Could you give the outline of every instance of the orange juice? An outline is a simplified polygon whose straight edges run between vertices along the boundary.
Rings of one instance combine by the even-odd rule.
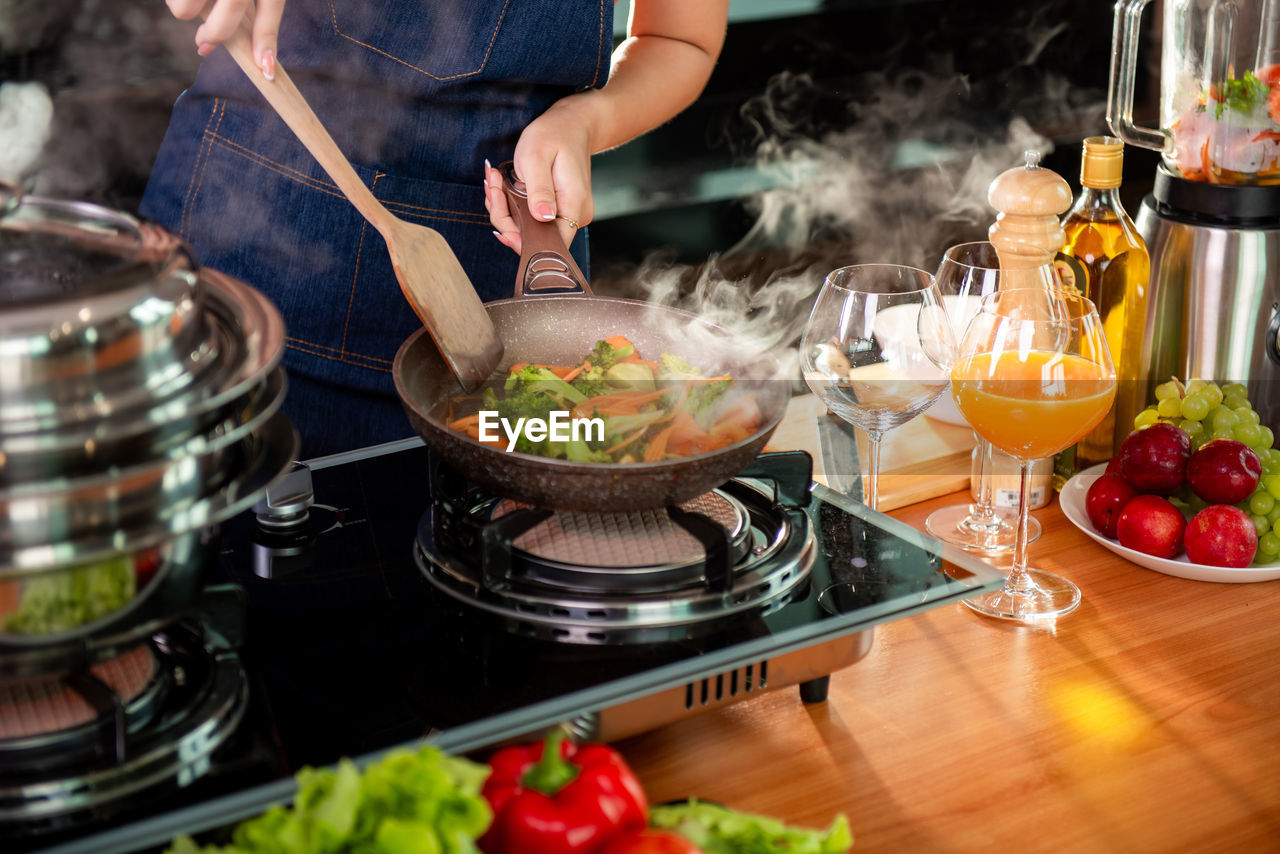
[[[951,372],[952,389],[958,407],[974,430],[994,446],[1018,458],[1029,460],[1046,458],[1074,444],[1091,431],[1107,414],[1115,394],[1115,376],[1094,362],[1076,355],[1045,351],[1031,351],[1024,354],[1010,351],[997,354],[983,352],[961,360]]]

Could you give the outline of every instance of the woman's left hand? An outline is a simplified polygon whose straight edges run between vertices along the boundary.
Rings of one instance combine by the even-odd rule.
[[[566,246],[571,242],[577,230],[590,222],[593,216],[590,167],[591,145],[584,117],[575,114],[574,100],[591,94],[583,93],[563,98],[527,126],[517,144],[513,158],[515,174],[524,182],[531,215],[545,221],[555,221]],[[521,252],[522,244],[519,227],[511,215],[498,171],[486,163],[485,186],[486,206],[499,241],[517,253]]]

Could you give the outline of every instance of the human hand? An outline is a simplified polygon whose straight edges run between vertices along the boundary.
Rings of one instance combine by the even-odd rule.
[[[285,0],[259,0],[255,12],[253,0],[166,0],[166,4],[173,15],[180,20],[190,20],[202,15],[204,21],[194,35],[199,55],[206,56],[235,32],[246,14],[252,14],[252,42],[254,58],[266,79],[274,79],[278,33]]]
[[[567,103],[579,96],[571,96],[559,102],[528,125],[518,141],[513,158],[514,172],[524,182],[531,214],[544,221],[555,220],[561,236],[567,246],[572,240],[577,229],[588,224],[594,215],[590,181],[590,145],[586,125]],[[498,171],[485,162],[485,201],[498,241],[518,253],[523,249],[519,227],[511,215]]]

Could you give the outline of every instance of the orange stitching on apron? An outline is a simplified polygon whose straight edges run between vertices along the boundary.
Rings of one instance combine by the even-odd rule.
[[[407,214],[426,219],[438,219],[466,223],[468,220],[434,215],[438,214],[451,214],[457,217],[470,217],[475,221],[471,224],[487,225],[490,221],[487,216],[467,211],[433,208],[396,201],[391,201],[383,199],[382,203],[389,209],[399,210]]]
[[[494,27],[483,58],[479,67],[474,70],[444,77],[437,76],[427,71],[344,33],[338,25],[336,14],[336,8],[332,0],[330,0],[331,18],[334,29],[340,36],[349,40],[387,58],[433,79],[442,81],[477,75],[486,65],[509,4],[510,0],[504,0],[503,7],[498,20]]]
[[[349,354],[345,356],[336,356],[321,351],[328,348],[299,339],[291,338],[285,340],[288,348],[307,355],[377,371],[388,372],[390,368],[391,361],[361,354]]]
[[[207,165],[209,157],[212,153],[212,138],[216,137],[223,117],[225,114],[226,100],[222,98],[220,107],[218,111],[218,119],[210,135],[211,144],[205,159],[205,167],[202,167],[199,182],[192,197],[193,204],[198,196],[203,183],[203,179],[207,171]]]
[[[215,116],[217,116],[217,125],[221,124],[220,99],[215,98],[211,107],[209,119],[202,137],[197,157],[192,166],[192,171],[183,205],[183,210],[179,225],[179,235],[185,239],[189,239],[191,235],[187,231],[187,223],[194,196],[203,180],[203,167],[206,161],[206,146],[211,146],[210,127],[215,125]],[[197,182],[197,174],[201,178]]]
[[[591,85],[593,88],[599,79],[600,62],[600,58],[603,42],[605,13],[604,0],[601,0],[600,9],[599,34],[596,55],[596,65]]]
[[[353,275],[350,288],[347,310],[344,321],[340,352],[345,355],[352,309],[354,304],[356,287],[358,279],[363,243],[368,230],[368,221],[362,222],[355,260]],[[374,193],[376,198],[376,186],[378,181],[385,173],[375,172],[373,180],[369,188],[371,193]]]
[[[319,180],[270,159],[256,151],[241,145],[229,139],[217,135],[215,139],[217,143],[231,152],[251,161],[263,168],[277,173],[284,177],[307,186],[311,188],[341,198],[345,198],[334,184]]]
[[[215,135],[210,138],[231,153],[241,156],[261,167],[316,190],[340,198],[346,198],[332,183],[318,180],[268,158],[260,153],[221,136]],[[488,223],[488,219],[468,211],[432,208],[394,201],[380,200],[389,209],[397,209],[422,218],[473,225],[484,225]],[[450,214],[454,216],[432,215],[434,214]]]

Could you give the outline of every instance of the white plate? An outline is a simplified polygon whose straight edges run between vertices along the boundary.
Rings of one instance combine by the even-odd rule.
[[[1199,581],[1235,583],[1266,581],[1280,578],[1280,563],[1256,565],[1240,568],[1216,567],[1192,563],[1182,554],[1173,559],[1158,558],[1123,546],[1117,541],[1110,539],[1097,532],[1089,521],[1085,508],[1086,493],[1091,484],[1105,472],[1106,464],[1099,464],[1077,474],[1065,484],[1059,496],[1060,505],[1065,515],[1075,526],[1104,547],[1134,563],[1146,568],[1169,575]]]

